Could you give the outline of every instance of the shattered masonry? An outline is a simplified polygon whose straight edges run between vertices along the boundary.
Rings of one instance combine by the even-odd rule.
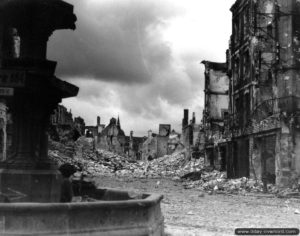
[[[142,145],[146,138],[142,137],[133,137],[133,131],[130,132],[130,136],[126,136],[124,131],[121,129],[121,125],[120,118],[116,119],[111,117],[110,122],[107,126],[105,124],[101,124],[101,119],[98,115],[97,122],[96,126],[85,126],[85,135],[94,139],[94,146],[96,149],[99,148],[103,150],[114,152],[114,153],[128,157],[128,159],[134,161],[142,159]]]
[[[169,145],[168,147],[169,138],[171,131],[171,125],[167,124],[160,124],[159,126],[159,130],[158,134],[154,133],[150,129],[148,132],[148,136],[142,145],[142,160],[152,160],[161,157],[165,155],[170,154]]]
[[[228,117],[228,108],[229,98],[228,94],[229,86],[229,79],[227,75],[227,68],[226,63],[218,63],[206,61],[201,62],[205,65],[205,102],[203,114],[203,130],[205,134],[205,156],[206,162],[215,167],[221,170],[225,170],[226,166],[227,140],[223,137],[225,122],[224,122]]]
[[[72,112],[67,110],[67,108],[62,105],[58,105],[56,109],[54,111],[50,118],[50,124],[49,131],[50,137],[51,139],[56,141],[65,142],[69,140],[77,140],[78,137],[84,135],[85,131],[85,124],[84,119],[80,117],[75,117],[73,120],[73,117]]]
[[[226,147],[226,167],[229,178],[248,176],[262,180],[267,183],[275,183],[280,187],[287,187],[297,184],[300,176],[300,62],[300,3],[296,0],[237,0],[231,9],[233,15],[232,20],[232,32],[229,49],[227,53],[227,72],[230,79],[229,90],[229,118],[224,127],[223,138],[228,140]],[[214,145],[220,146],[221,141]],[[214,158],[219,159],[215,154]]]

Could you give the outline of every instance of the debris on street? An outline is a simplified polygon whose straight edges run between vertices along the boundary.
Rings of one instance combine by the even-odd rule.
[[[160,158],[155,159],[152,161],[130,161],[125,157],[105,150],[95,149],[93,138],[80,137],[76,142],[72,142],[65,144],[58,143],[53,141],[50,142],[49,157],[59,165],[65,163],[69,163],[75,166],[79,172],[74,174],[79,177],[80,175],[93,177],[100,176],[111,176],[131,178],[169,178],[177,182],[181,182],[185,189],[196,189],[200,191],[204,191],[210,194],[237,194],[244,195],[248,193],[264,193],[264,186],[262,181],[244,177],[236,179],[227,179],[226,172],[221,172],[205,166],[203,158],[195,160],[186,158],[186,150],[184,149],[176,152],[171,155],[166,155]],[[287,198],[289,197],[300,198],[298,186],[292,189],[279,190],[274,184],[267,184],[267,193],[276,195],[281,198]],[[157,186],[160,184],[158,180]]]

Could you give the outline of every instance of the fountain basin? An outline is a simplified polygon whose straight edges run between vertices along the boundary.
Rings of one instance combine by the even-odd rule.
[[[103,189],[97,188],[94,192],[94,196],[98,200],[93,202],[57,203],[0,203],[0,235],[40,235],[59,235],[102,236],[159,236],[164,235],[164,225],[160,205],[163,196],[156,194],[147,194],[135,195],[125,191],[110,189]]]

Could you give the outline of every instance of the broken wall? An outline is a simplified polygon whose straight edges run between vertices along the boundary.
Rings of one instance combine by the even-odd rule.
[[[227,74],[226,76],[226,72],[211,68],[209,71],[209,82],[208,89],[215,92],[219,92],[226,93],[228,90],[229,84],[229,80]]]
[[[142,147],[142,160],[146,161],[147,160],[150,158],[150,159],[154,159],[157,158],[157,138],[151,134],[150,134],[143,144]]]
[[[125,153],[125,149],[126,137],[124,131],[121,129],[119,124],[117,124],[117,119],[111,117],[109,125],[105,128],[103,130],[99,135],[98,132],[98,126],[94,126],[94,131],[97,132],[96,146],[101,149],[107,150],[113,152],[114,152],[120,155],[124,155]]]
[[[229,97],[227,94],[229,87],[229,79],[225,72],[220,70],[210,69],[209,72],[209,83],[207,87],[208,91],[207,95],[208,105],[207,109],[209,114],[210,119],[221,119],[221,121],[224,117],[223,113],[228,110],[229,101]]]
[[[171,132],[171,125],[169,124],[159,124],[159,135],[162,136],[168,136]]]
[[[212,119],[223,120],[224,118],[224,112],[227,112],[228,110],[229,98],[227,95],[223,95],[211,94],[209,100],[209,117]]]
[[[167,136],[157,136],[157,158],[161,157],[168,154],[168,143],[169,137]]]
[[[191,147],[193,144],[193,126],[191,123],[190,125],[183,127],[181,138],[181,140],[183,144],[186,148]]]

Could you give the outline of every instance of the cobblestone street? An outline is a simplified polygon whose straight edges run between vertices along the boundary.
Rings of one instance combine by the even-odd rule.
[[[166,234],[170,236],[227,235],[234,235],[234,228],[252,227],[263,228],[270,227],[275,228],[299,228],[300,224],[300,214],[296,214],[300,208],[300,199],[282,199],[276,198],[271,195],[255,194],[244,196],[219,194],[217,195],[210,195],[198,191],[194,189],[184,189],[180,182],[164,179],[125,179],[105,177],[97,178],[97,184],[104,187],[108,187],[119,188],[132,191],[136,190],[142,192],[152,192],[164,194],[164,199],[162,203],[162,210],[165,218]]]

